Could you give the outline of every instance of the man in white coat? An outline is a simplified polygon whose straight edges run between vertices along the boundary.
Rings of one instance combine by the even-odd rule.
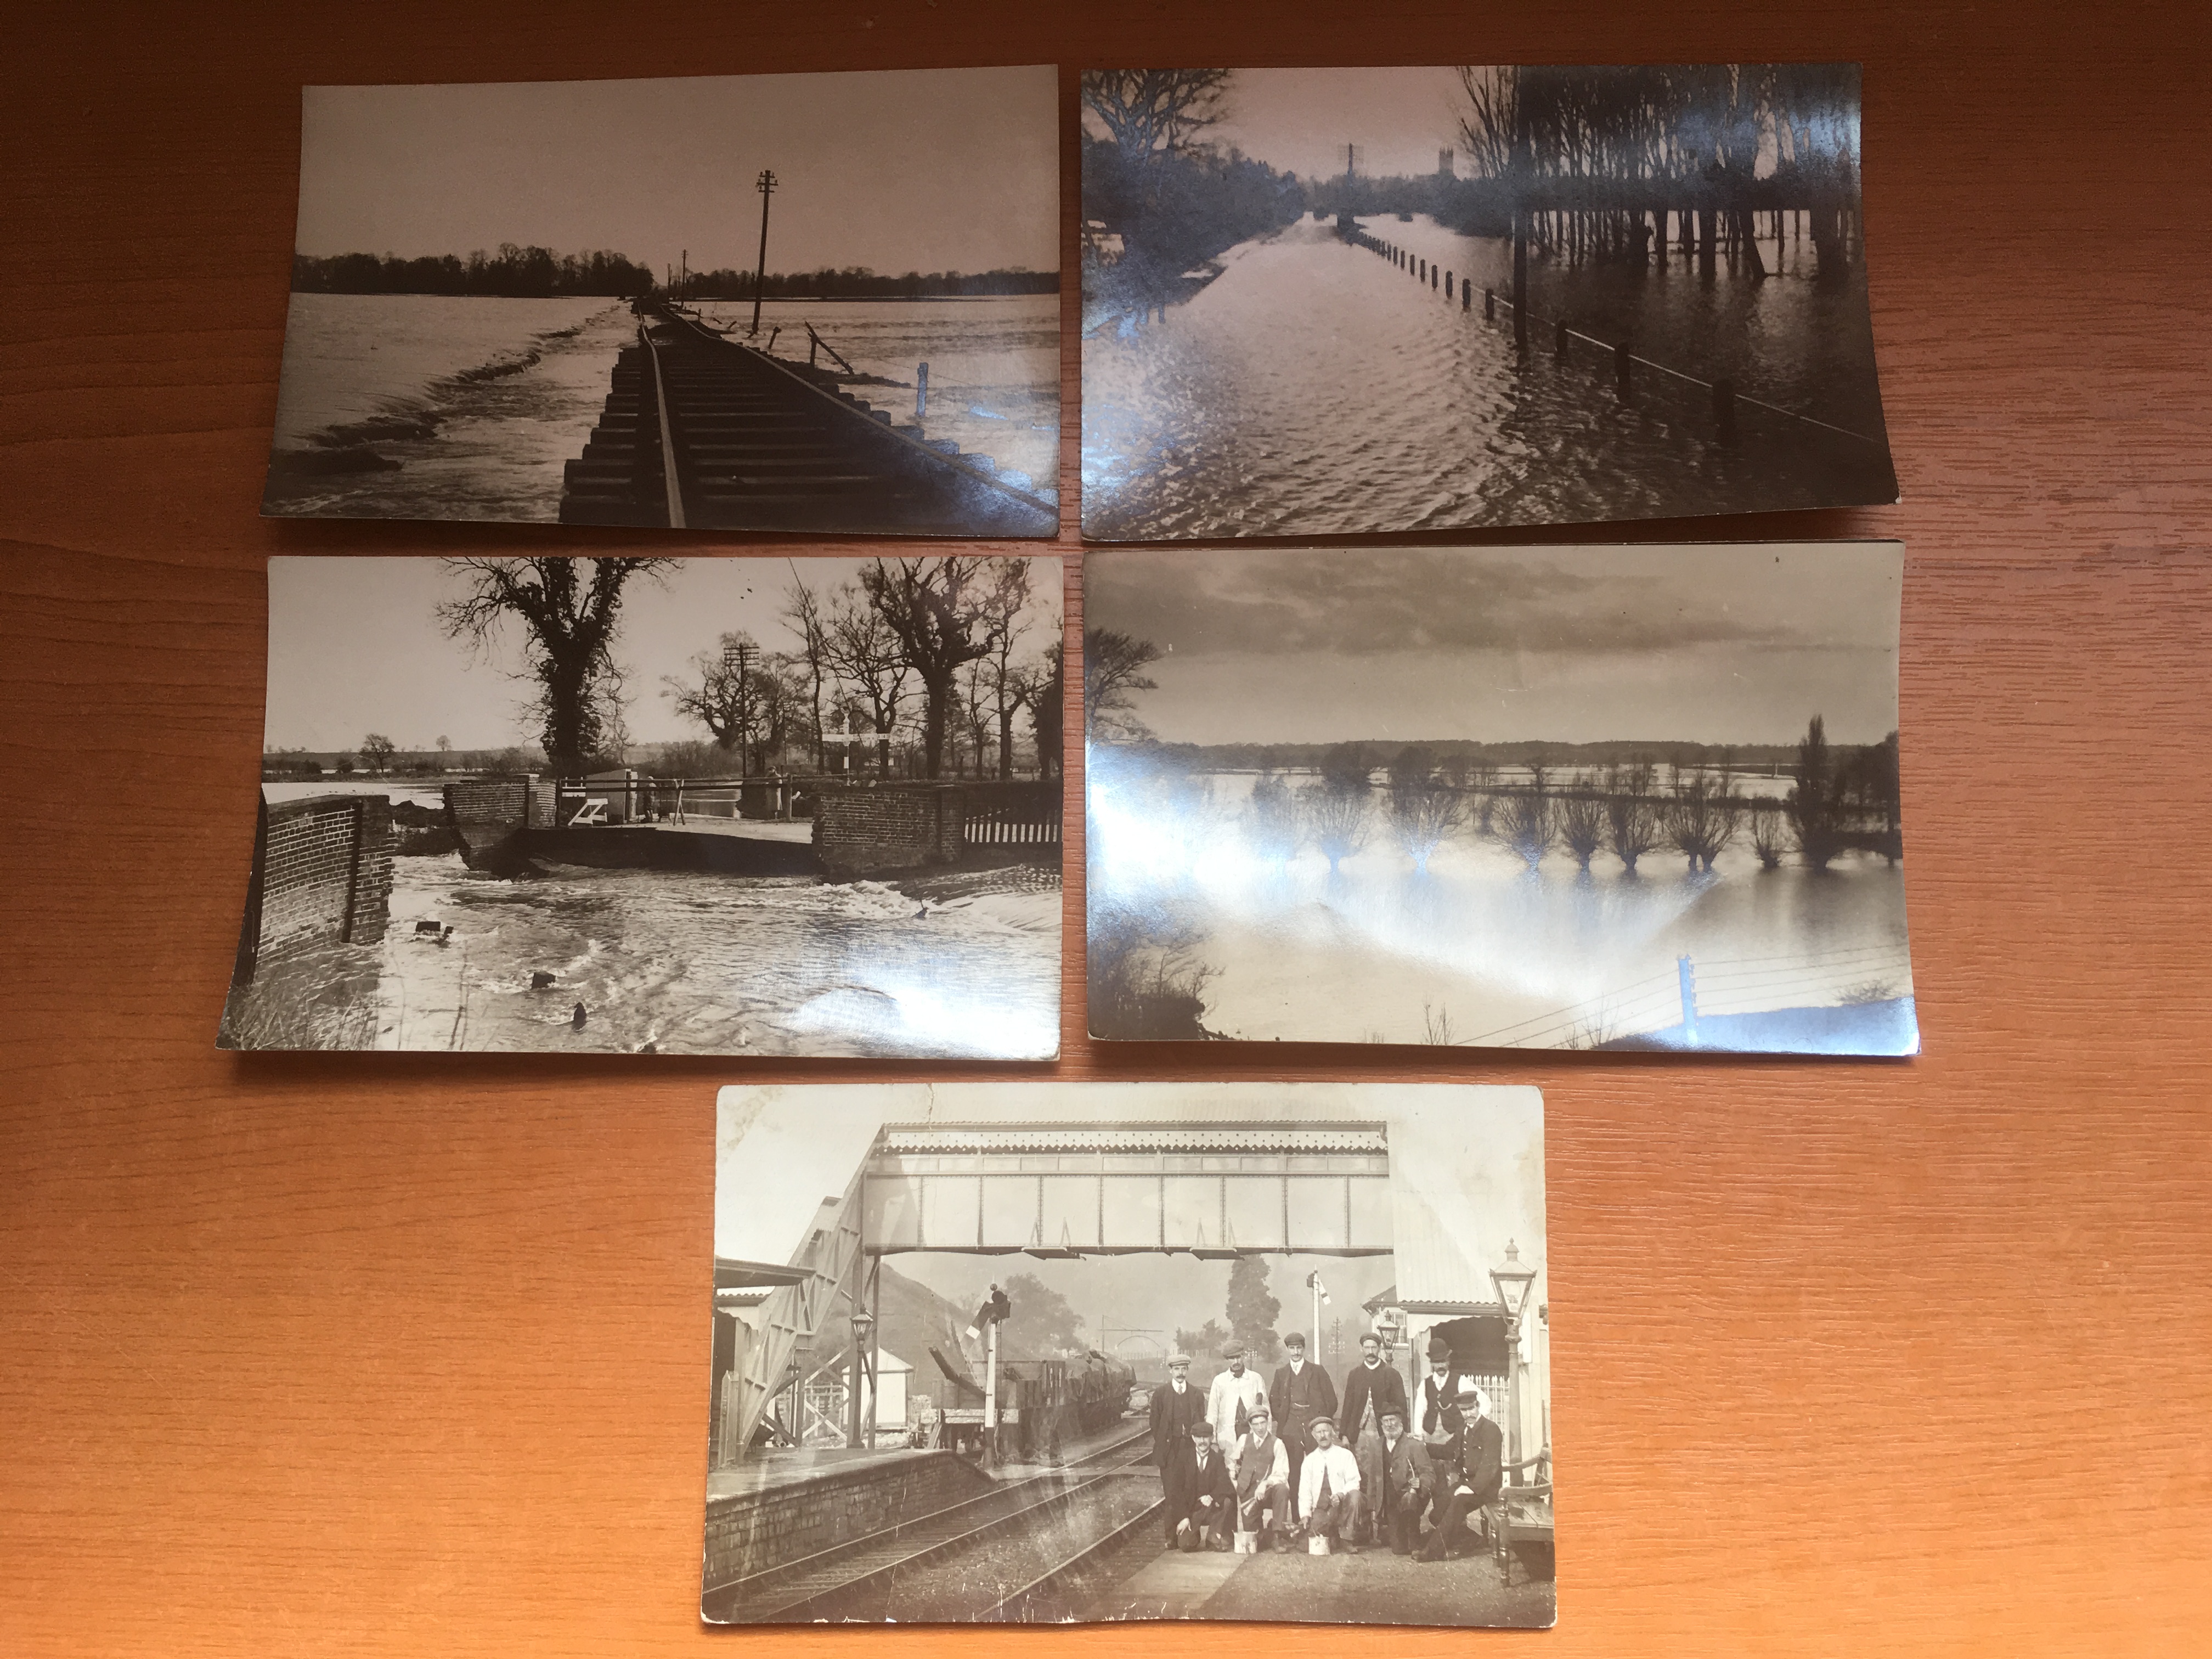
[[[1216,1446],[1232,1449],[1245,1437],[1253,1409],[1269,1403],[1267,1383],[1248,1364],[1247,1349],[1234,1341],[1223,1352],[1229,1369],[1215,1375],[1209,1388],[1206,1414],[1213,1431]]]
[[[1359,1510],[1360,1473],[1354,1452],[1338,1443],[1336,1425],[1330,1417],[1313,1418],[1310,1426],[1313,1444],[1299,1465],[1299,1510],[1307,1536],[1340,1539],[1346,1553],[1358,1554],[1358,1546],[1352,1540]]]

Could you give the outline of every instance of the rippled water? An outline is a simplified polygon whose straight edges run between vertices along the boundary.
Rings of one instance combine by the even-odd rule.
[[[1466,826],[1437,850],[1425,875],[1387,842],[1378,797],[1366,846],[1334,872],[1311,849],[1285,865],[1269,862],[1246,839],[1244,810],[1249,775],[1214,775],[1164,798],[1155,789],[1091,786],[1089,880],[1093,908],[1116,906],[1146,917],[1155,937],[1187,929],[1195,960],[1213,971],[1203,989],[1207,1028],[1234,1038],[1422,1043],[1448,1020],[1449,1042],[1571,1048],[1660,1030],[1682,1019],[1678,957],[1692,958],[1700,1018],[1894,1001],[1911,996],[1902,869],[1874,854],[1846,854],[1823,873],[1795,864],[1765,872],[1747,845],[1724,849],[1712,872],[1689,872],[1680,854],[1652,851],[1632,876],[1609,854],[1599,854],[1586,876],[1565,853],[1552,853],[1533,874],[1504,845]]]
[[[635,322],[626,304],[604,298],[537,299],[292,294],[274,441],[276,457],[263,510],[277,515],[550,520],[557,517],[565,462],[580,453],[605,404],[617,353],[635,338]],[[375,463],[362,471],[305,473],[285,465],[288,452]]]
[[[1707,392],[1645,372],[1625,404],[1615,392],[1610,361],[1584,344],[1556,362],[1545,326],[1524,362],[1515,350],[1507,307],[1486,326],[1479,292],[1471,309],[1336,235],[1332,224],[1307,220],[1224,254],[1222,274],[1182,304],[1091,325],[1084,343],[1084,531],[1115,539],[1318,533],[1620,519],[1799,507],[1891,498],[1886,447],[1859,443],[1739,404],[1739,441],[1717,442]],[[1881,437],[1863,288],[1832,292],[1796,277],[1703,280],[1677,265],[1643,278],[1551,271],[1537,262],[1530,306],[1705,380],[1733,373],[1744,394]],[[1507,245],[1395,219],[1364,221],[1370,232],[1503,290],[1510,287]]]
[[[983,453],[1004,471],[1020,475],[1007,481],[1049,499],[1056,497],[1059,470],[1060,382],[1059,301],[1054,295],[892,302],[780,301],[763,303],[760,344],[775,331],[775,355],[804,362],[809,349],[807,323],[860,374],[902,383],[897,386],[853,385],[852,392],[903,425],[915,421],[915,384],[920,363],[929,364],[928,407],[921,422],[924,437],[957,442],[963,452]],[[750,326],[750,303],[702,301],[696,309],[719,326]],[[836,367],[825,356],[819,366]]]
[[[399,859],[380,988],[380,1048],[686,1052],[1044,1059],[1057,1052],[1060,898],[1056,884],[1030,877],[1025,891],[989,890],[927,902],[884,885],[653,872],[568,871],[544,880],[505,882],[469,872],[455,857]],[[453,936],[442,946],[416,936],[415,923],[426,919],[452,925]],[[553,989],[532,991],[533,971],[555,973]],[[572,1010],[582,1003],[586,1026],[574,1030]]]

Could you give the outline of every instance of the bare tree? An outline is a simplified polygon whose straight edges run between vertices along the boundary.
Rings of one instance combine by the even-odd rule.
[[[1592,858],[1605,842],[1607,826],[1607,801],[1595,793],[1581,791],[1559,798],[1556,811],[1559,838],[1583,872],[1588,872]]]
[[[359,747],[359,753],[363,763],[373,772],[381,773],[386,769],[396,750],[396,745],[391,738],[380,733],[371,732],[364,738]]]
[[[1354,855],[1364,847],[1367,839],[1370,800],[1364,781],[1356,789],[1341,780],[1322,780],[1310,785],[1299,793],[1300,816],[1334,873],[1343,860]]]
[[[1410,745],[1399,752],[1389,766],[1389,803],[1394,836],[1399,846],[1413,859],[1418,872],[1424,874],[1437,847],[1459,823],[1462,808],[1462,798],[1442,776],[1431,750],[1422,745]]]
[[[1608,830],[1611,849],[1629,872],[1634,873],[1638,859],[1659,844],[1662,825],[1652,796],[1656,770],[1648,760],[1611,768],[1607,777]]]
[[[455,557],[446,563],[468,581],[462,597],[439,605],[437,614],[449,636],[488,652],[507,617],[517,618],[527,629],[526,672],[538,683],[538,707],[543,723],[541,740],[550,765],[559,771],[578,772],[606,745],[606,688],[620,678],[611,653],[623,590],[634,577],[661,572],[678,562],[666,557],[591,558],[549,556],[522,558]]]
[[[1780,806],[1771,801],[1760,801],[1751,806],[1748,814],[1748,827],[1753,848],[1765,870],[1778,869],[1784,848],[1784,815]]]
[[[1127,162],[1140,166],[1156,155],[1184,152],[1225,113],[1224,98],[1232,71],[1224,69],[1161,70],[1122,70],[1085,71],[1082,81],[1083,103],[1100,121]]]
[[[878,737],[878,773],[890,775],[891,740],[903,703],[909,669],[898,641],[877,610],[857,588],[847,583],[831,596],[821,634],[826,666],[865,702]]]
[[[1299,802],[1281,775],[1267,769],[1255,777],[1247,805],[1245,815],[1247,837],[1256,852],[1271,865],[1285,865],[1295,855],[1301,838]]]
[[[1692,872],[1702,867],[1710,872],[1718,854],[1732,840],[1739,825],[1740,806],[1724,785],[1701,768],[1677,774],[1671,799],[1667,803],[1664,817],[1665,830],[1673,844],[1686,856]]]
[[[819,736],[824,728],[823,693],[831,673],[828,629],[819,598],[800,576],[794,563],[788,562],[792,574],[791,586],[786,590],[783,618],[801,641],[801,657],[805,666],[814,736],[812,759],[818,769],[825,764],[824,747]]]
[[[1533,872],[1550,850],[1556,834],[1554,803],[1543,788],[1541,769],[1531,768],[1535,776],[1530,788],[1504,792],[1496,814],[1498,833]]]
[[[1130,711],[1132,693],[1157,689],[1157,683],[1141,672],[1164,654],[1152,643],[1110,629],[1093,628],[1085,633],[1084,685],[1085,736],[1109,742],[1139,740],[1149,733]]]
[[[1064,751],[1064,641],[1056,636],[1030,673],[1025,701],[1030,712],[1040,775],[1048,778],[1061,775]]]
[[[1027,561],[954,554],[934,559],[876,560],[860,576],[869,604],[898,644],[901,654],[921,684],[924,697],[924,775],[933,778],[942,775],[945,733],[955,707],[957,676],[965,665],[991,654],[1000,632],[1012,626],[1028,599],[1030,580]]]

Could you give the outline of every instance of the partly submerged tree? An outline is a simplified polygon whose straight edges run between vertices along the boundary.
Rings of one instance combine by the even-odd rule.
[[[1634,873],[1639,858],[1659,844],[1661,826],[1658,811],[1652,797],[1656,770],[1648,760],[1611,767],[1607,775],[1607,808],[1609,846],[1628,872]]]
[[[1796,833],[1799,851],[1808,867],[1823,871],[1843,848],[1843,812],[1821,714],[1814,714],[1798,747],[1798,780],[1786,800],[1786,809]]]
[[[1753,848],[1764,870],[1778,869],[1784,848],[1784,815],[1781,806],[1771,801],[1760,801],[1752,805],[1747,815],[1748,829]]]
[[[1583,872],[1588,872],[1592,858],[1606,842],[1607,825],[1607,804],[1603,798],[1583,789],[1558,798],[1557,817],[1559,840]]]
[[[1668,839],[1687,859],[1689,870],[1712,871],[1717,855],[1732,841],[1739,825],[1741,805],[1731,793],[1724,773],[1717,776],[1698,768],[1677,773],[1671,798],[1667,801],[1662,819]]]
[[[462,596],[439,605],[437,614],[448,635],[488,652],[509,617],[524,626],[526,674],[538,683],[537,708],[542,725],[541,741],[550,765],[558,771],[579,773],[604,751],[608,736],[606,692],[620,682],[611,651],[623,594],[635,576],[659,573],[678,562],[666,557],[582,558],[560,556],[502,558],[470,556],[445,562],[467,584]]]
[[[1554,799],[1545,789],[1542,767],[1531,765],[1532,780],[1528,787],[1504,792],[1498,801],[1494,816],[1498,834],[1532,872],[1536,869],[1551,848],[1557,832]]]
[[[1394,758],[1389,768],[1389,801],[1393,836],[1400,848],[1413,859],[1418,872],[1424,874],[1437,846],[1457,826],[1462,812],[1462,796],[1443,776],[1431,750],[1423,745],[1408,745]]]
[[[1264,860],[1273,866],[1284,866],[1295,855],[1302,836],[1298,800],[1286,781],[1279,773],[1268,769],[1255,778],[1245,811],[1246,834],[1250,845]]]

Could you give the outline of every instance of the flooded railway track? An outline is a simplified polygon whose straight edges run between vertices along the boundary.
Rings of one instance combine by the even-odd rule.
[[[781,360],[716,331],[696,318],[653,301],[641,305],[636,343],[620,353],[602,415],[581,455],[566,463],[560,513],[562,522],[690,528],[1048,537],[1058,531],[1057,507],[1000,478],[990,459],[893,425],[821,371]]]
[[[1021,1620],[1046,1616],[1054,1587],[1080,1576],[1082,1566],[1146,1523],[1158,1524],[1161,1504],[1156,1476],[1150,1466],[1150,1431],[1142,1429],[1056,1469],[1006,1483],[978,1496],[718,1588],[705,1597],[708,1617],[738,1622],[848,1621],[948,1622]]]

